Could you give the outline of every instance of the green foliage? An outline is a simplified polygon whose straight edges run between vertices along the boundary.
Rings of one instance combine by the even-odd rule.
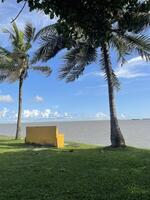
[[[51,36],[43,35],[41,36],[40,47],[36,52],[33,57],[32,62],[33,63],[35,63],[40,60],[44,61],[44,62],[49,60],[51,58],[55,56],[59,51],[65,47],[64,45],[63,38],[60,36],[55,35]]]
[[[62,0],[36,0],[38,1],[32,0],[28,0],[28,4],[31,10],[38,9],[43,11],[52,18],[59,16],[59,22],[62,26],[61,33],[66,36],[72,37],[72,36],[77,38],[81,36],[78,35],[82,35],[89,37],[95,45],[100,43],[102,39],[103,40],[107,41],[111,36],[112,29],[117,29],[122,32],[126,31],[131,32],[138,32],[142,30],[146,27],[150,25],[150,13],[149,15],[150,8],[150,4],[149,0],[142,1],[136,0],[119,0],[121,1],[115,0],[78,0],[74,1],[66,0],[60,1]],[[21,3],[21,0],[16,1]],[[80,34],[78,33],[80,28]]]
[[[27,146],[21,140],[16,142],[14,139],[1,138],[0,143],[0,189],[1,189],[0,196],[1,200],[49,200],[74,200],[78,199],[91,200],[95,200],[99,199],[104,200],[142,200],[149,200],[150,192],[149,188],[150,186],[150,151],[139,149],[129,147],[125,149],[110,149],[87,145],[80,145],[67,144],[65,148],[61,149]]]
[[[46,66],[32,66],[31,69],[34,70],[38,71],[46,75],[47,76],[49,76],[50,75],[52,71],[51,68],[50,68]]]
[[[91,2],[90,0],[84,1],[77,0],[73,2],[67,1],[63,1],[59,7],[58,1],[48,1],[47,3],[44,1],[33,2],[33,4],[29,3],[31,10],[37,8],[44,10],[46,14],[52,13],[60,17],[60,18],[56,24],[48,26],[41,30],[36,36],[41,39],[41,45],[35,55],[34,62],[41,60],[46,61],[50,58],[55,56],[61,49],[68,47],[69,51],[65,57],[65,65],[60,69],[60,73],[59,77],[62,79],[66,79],[66,82],[73,81],[83,74],[85,67],[95,61],[95,56],[87,51],[87,47],[94,52],[99,46],[102,50],[103,43],[114,48],[118,54],[118,62],[124,65],[126,55],[136,52],[149,62],[150,56],[150,37],[139,34],[144,28],[149,26],[150,22],[150,6],[149,1],[140,2],[136,0],[116,1],[101,1],[96,0]],[[110,77],[115,88],[119,89],[119,83],[111,65],[110,59],[108,62],[111,72],[108,76],[106,69],[106,61],[104,66],[103,58],[101,58],[100,64],[106,80]],[[51,50],[51,46],[54,46],[55,51]],[[66,42],[66,37],[69,40]],[[47,4],[46,10],[44,9]]]
[[[123,35],[122,36],[122,41],[123,39],[124,43],[126,43],[129,50],[129,52],[135,51],[137,53],[143,58],[144,58],[148,61],[150,61],[150,38],[148,36],[140,35],[133,35],[125,34]]]
[[[33,24],[28,23],[30,24],[26,24],[24,32],[24,40],[26,41],[25,44],[26,42],[25,47],[27,50],[31,48],[31,43],[34,37],[35,33],[35,28],[31,25]]]
[[[43,28],[35,35],[34,40],[34,41],[37,40],[39,41],[39,46],[40,46],[33,56],[32,63],[36,63],[37,61],[41,60],[45,62],[52,58],[53,57],[60,51],[65,48],[69,48],[73,46],[73,40],[69,38],[65,38],[62,34],[59,34],[58,30],[60,29],[60,25],[56,23],[57,24],[50,25]]]
[[[60,70],[60,79],[64,79],[68,82],[73,81],[83,74],[83,72],[87,65],[93,63],[91,62],[95,62],[97,54],[96,55],[96,50],[89,41],[87,41],[82,43],[81,42],[82,46],[77,44],[75,48],[71,48],[65,57],[66,62],[65,62],[64,66]],[[126,60],[125,61],[125,56],[133,52],[135,52],[141,56],[147,61],[149,61],[150,59],[150,38],[146,36],[142,35],[135,34],[131,34],[123,33],[125,34],[116,33],[112,33],[112,36],[110,40],[106,43],[108,47],[111,45],[115,49],[118,54],[118,63],[120,60],[123,65]],[[120,88],[120,84],[116,75],[111,65],[111,61],[109,57],[109,48],[107,50],[108,56],[108,60],[106,61],[104,60],[103,49],[103,45],[100,45],[101,51],[101,55],[100,64],[105,78],[107,81],[109,77],[110,78],[114,87],[114,88],[118,89]],[[107,68],[107,64],[109,66],[111,73],[108,74]]]
[[[64,79],[65,78],[67,82],[73,81],[78,78],[79,78],[80,75],[82,75],[84,70],[87,65],[91,64],[91,63],[96,61],[97,54],[96,49],[91,47],[92,46],[87,44],[89,43],[83,44],[84,43],[80,44],[77,47],[72,49],[66,54],[65,59],[66,61],[65,66],[60,69],[60,75],[59,77],[60,79]]]
[[[2,47],[0,47],[0,82],[4,81],[13,82],[19,80],[22,76],[24,80],[27,77],[29,68],[30,69],[40,71],[44,74],[48,76],[51,72],[51,70],[49,67],[45,67],[45,65],[42,69],[42,66],[38,67],[32,67],[30,59],[28,53],[32,46],[32,42],[34,38],[35,32],[35,28],[30,23],[25,25],[24,31],[19,30],[15,22],[12,25],[12,30],[4,29],[3,32],[8,34],[11,42],[12,50],[10,51]]]

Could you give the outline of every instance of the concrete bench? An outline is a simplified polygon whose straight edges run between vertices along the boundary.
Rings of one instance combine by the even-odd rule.
[[[60,148],[64,147],[64,135],[59,133],[58,128],[55,126],[38,126],[36,127],[26,127],[26,137],[25,142],[29,144],[35,144],[46,145],[50,145],[55,147]]]

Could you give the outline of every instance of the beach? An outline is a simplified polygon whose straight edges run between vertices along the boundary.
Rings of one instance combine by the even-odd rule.
[[[65,141],[69,141],[76,142],[91,144],[96,144],[104,146],[106,145],[110,145],[110,130],[109,121],[105,120],[100,120],[98,121],[61,121],[45,122],[23,123],[22,126],[22,136],[25,136],[27,126],[50,126],[54,125],[58,126],[60,132],[65,134]],[[150,120],[120,120],[119,123],[127,145],[142,148],[150,148]],[[16,123],[1,123],[0,126],[0,135],[13,136],[15,136],[16,127]]]

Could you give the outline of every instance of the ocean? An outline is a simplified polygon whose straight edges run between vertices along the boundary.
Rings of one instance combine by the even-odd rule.
[[[67,121],[49,122],[23,123],[22,126],[22,136],[25,136],[26,130],[26,126],[49,126],[54,125],[58,126],[59,129],[61,133],[64,133],[65,137],[65,141],[69,141],[76,142],[91,144],[104,145],[110,145],[110,130],[109,121],[101,120],[99,121]],[[123,134],[127,145],[130,146],[138,147],[143,148],[150,148],[150,120],[120,120],[119,123]],[[0,135],[13,136],[15,136],[16,126],[16,124],[12,123],[2,123],[4,124],[0,124]]]

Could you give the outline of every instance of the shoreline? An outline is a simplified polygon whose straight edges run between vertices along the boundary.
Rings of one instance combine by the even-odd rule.
[[[57,126],[60,132],[64,134],[66,142],[67,141],[71,141],[80,143],[91,144],[95,144],[103,146],[107,146],[110,145],[110,125],[108,120],[96,120],[91,121],[64,121],[38,122],[22,123],[22,136],[24,137],[26,133],[26,126]],[[123,134],[127,145],[142,148],[150,148],[150,136],[149,132],[150,128],[150,120],[120,120],[119,123]],[[11,136],[15,136],[16,128],[16,123],[2,123],[4,124],[0,124],[0,135]]]
[[[73,120],[43,120],[39,121],[41,120],[37,121],[22,121],[22,124],[26,124],[39,123],[47,123],[62,122],[66,123],[70,122],[68,123],[73,122],[104,122],[104,121],[108,122],[111,120],[107,119],[87,119],[83,120],[85,119],[80,120],[77,119]],[[134,118],[132,119],[118,119],[118,121],[139,121],[139,120],[141,121],[150,120],[150,118],[134,119]],[[14,121],[3,121],[5,122],[0,122],[0,126],[2,124],[15,124],[18,122]]]

